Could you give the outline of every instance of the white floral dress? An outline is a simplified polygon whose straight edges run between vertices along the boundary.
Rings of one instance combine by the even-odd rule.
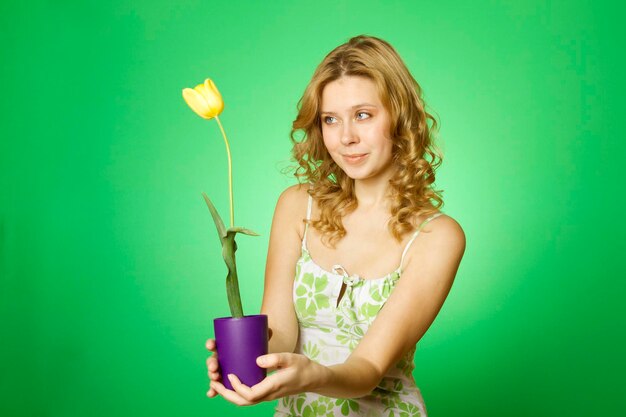
[[[299,335],[295,352],[302,354],[319,363],[328,366],[344,362],[365,334],[390,295],[401,275],[402,262],[409,247],[425,224],[443,213],[437,213],[423,222],[405,247],[400,265],[396,270],[385,276],[377,279],[363,279],[355,275],[349,275],[343,267],[335,265],[332,272],[325,270],[313,261],[306,247],[306,225],[302,246],[302,253],[297,262],[293,291],[294,306],[299,324]],[[413,359],[415,346],[391,368],[372,392],[366,396],[353,399],[332,398],[309,392],[279,398],[274,417],[351,416],[415,416],[426,417],[427,413],[421,393],[412,376],[414,366]],[[306,220],[310,219],[312,200],[310,196]],[[338,298],[345,283],[345,290],[338,304]]]

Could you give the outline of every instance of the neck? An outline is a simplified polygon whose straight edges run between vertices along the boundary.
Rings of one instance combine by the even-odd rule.
[[[392,175],[391,173],[383,177],[379,177],[372,179],[355,180],[355,195],[360,208],[368,209],[378,207],[387,207],[390,189],[389,182]]]

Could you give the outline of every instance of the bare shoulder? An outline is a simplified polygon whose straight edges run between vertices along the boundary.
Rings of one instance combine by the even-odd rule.
[[[308,201],[308,184],[296,184],[285,189],[280,195],[277,202],[274,215],[274,221],[290,228],[295,228],[301,237],[304,229],[303,220],[306,216]]]
[[[308,202],[308,184],[297,184],[287,187],[280,195],[277,204],[276,211],[281,210],[281,212],[290,213],[297,217],[306,215],[306,210]]]
[[[453,218],[445,214],[442,214],[425,225],[419,235],[423,235],[422,239],[438,246],[443,246],[447,247],[451,250],[459,250],[463,253],[466,243],[466,239],[465,234],[460,224]]]
[[[279,203],[290,204],[304,204],[306,207],[308,195],[308,184],[296,184],[291,186],[290,186],[283,190],[279,198]]]
[[[466,236],[460,224],[454,219],[447,215],[443,214],[428,222],[422,229],[410,248],[407,254],[407,268],[418,267],[425,267],[428,265],[449,265],[455,269],[459,264],[465,251],[466,243]]]

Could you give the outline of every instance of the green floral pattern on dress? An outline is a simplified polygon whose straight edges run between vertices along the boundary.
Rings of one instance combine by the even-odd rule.
[[[326,271],[312,260],[303,239],[302,253],[296,265],[293,293],[294,306],[299,325],[299,335],[295,352],[300,353],[326,366],[343,363],[365,335],[392,293],[401,275],[401,268],[381,278],[365,280],[348,274],[343,268],[336,266],[332,271]],[[352,416],[377,417],[427,417],[426,411],[421,393],[412,376],[414,366],[413,359],[415,347],[408,352],[391,368],[372,392],[364,397],[352,399],[331,398],[314,393],[303,393],[278,399],[275,417]],[[341,287],[346,287],[340,300]],[[427,219],[423,224],[438,216]]]
[[[326,275],[319,276],[315,276],[311,273],[305,273],[302,278],[300,285],[296,289],[296,299],[295,301],[296,311],[300,317],[304,319],[314,317],[319,309],[321,309],[330,307],[329,298],[324,292],[328,284],[328,279]]]
[[[300,328],[300,335],[296,351],[322,364],[329,365],[343,362],[362,339],[391,294],[400,276],[399,269],[380,279],[365,280],[336,272],[326,271],[314,263],[305,247],[297,264],[293,291],[294,305]],[[279,399],[275,416],[329,417],[338,416],[426,416],[421,394],[412,377],[414,348],[394,365],[375,390],[367,396],[355,399],[336,399],[312,393],[304,393]],[[345,288],[342,298],[337,300],[344,284]]]
[[[313,360],[317,360],[321,352],[320,351],[320,347],[319,345],[312,342],[307,342],[302,348],[303,354],[307,356],[309,358]]]
[[[349,416],[351,412],[358,412],[360,407],[359,408],[359,404],[356,400],[352,399],[336,399],[335,404],[337,406],[341,408],[341,414],[345,416]]]

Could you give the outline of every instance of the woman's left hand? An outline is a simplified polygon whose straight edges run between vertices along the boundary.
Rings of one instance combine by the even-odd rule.
[[[222,375],[228,377],[234,390],[229,390],[221,383],[215,380],[211,381],[210,387],[228,401],[241,406],[252,405],[265,401],[269,401],[292,394],[310,391],[323,384],[330,371],[327,367],[323,366],[303,355],[291,353],[277,353],[262,356],[256,359],[258,366],[268,369],[277,368],[276,372],[267,376],[264,380],[251,387],[246,386],[234,375]]]

